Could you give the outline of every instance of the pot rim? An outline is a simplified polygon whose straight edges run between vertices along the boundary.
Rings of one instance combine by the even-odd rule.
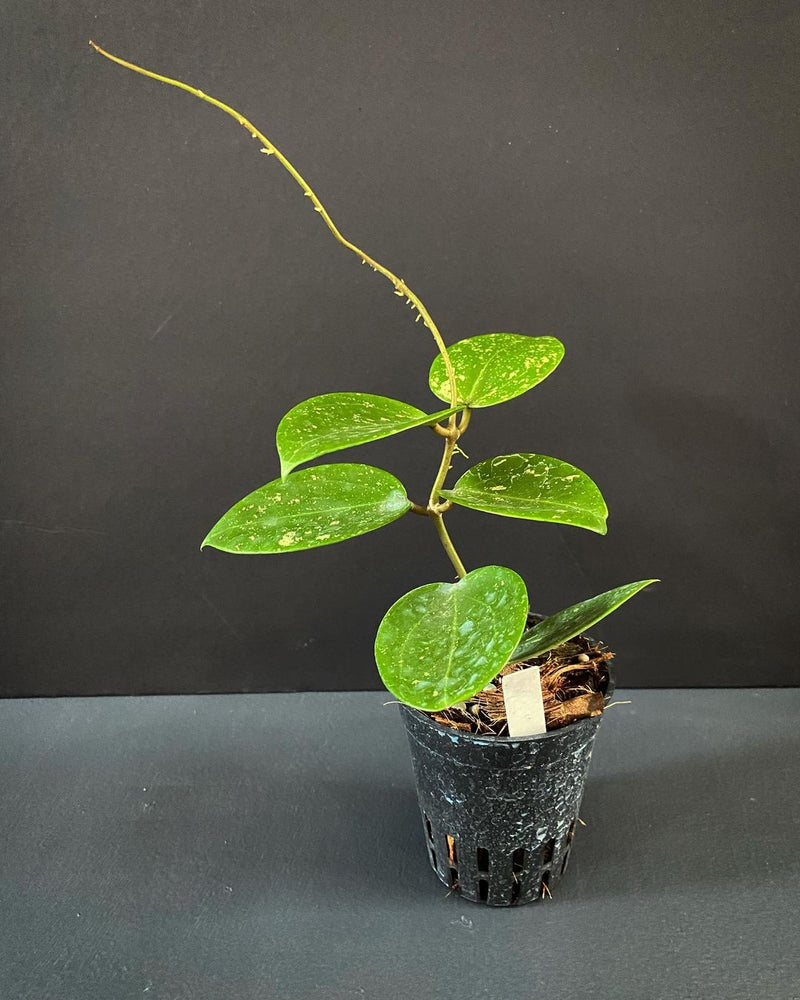
[[[485,735],[465,732],[435,721],[428,713],[402,702],[398,702],[401,709],[418,717],[430,727],[452,737],[457,736],[459,740],[467,740],[476,744],[495,745],[504,745],[525,743],[554,737],[567,731],[573,731],[578,727],[597,724],[602,719],[604,712],[597,716],[591,716],[558,728],[549,730],[543,733],[517,737]],[[611,666],[607,664],[608,674],[608,681],[603,695],[605,707],[611,699],[616,688],[616,679]],[[589,636],[582,636],[588,640],[594,642]]]
[[[428,727],[438,731],[452,739],[493,746],[500,745],[517,745],[555,737],[566,732],[573,732],[580,727],[587,728],[591,725],[596,725],[602,718],[602,712],[599,716],[588,717],[558,728],[549,730],[543,733],[517,737],[485,735],[465,732],[443,724],[433,719],[425,712],[403,703],[398,703],[402,710],[418,718]]]

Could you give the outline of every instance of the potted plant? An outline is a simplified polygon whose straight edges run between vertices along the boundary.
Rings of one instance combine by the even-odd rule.
[[[375,657],[381,680],[399,702],[411,748],[429,857],[440,880],[466,897],[496,905],[512,905],[541,898],[566,867],[594,737],[613,684],[608,666],[612,654],[581,634],[654,580],[643,580],[615,588],[542,619],[531,614],[526,584],[513,569],[492,564],[466,570],[444,522],[448,511],[455,504],[502,516],[570,525],[605,534],[607,509],[599,489],[586,474],[564,461],[534,453],[507,454],[480,461],[448,486],[452,459],[476,409],[500,404],[530,390],[554,371],[564,355],[563,345],[554,337],[489,332],[447,345],[424,303],[404,281],[343,236],[313,190],[281,151],[238,111],[190,86],[124,61],[90,42],[95,50],[119,65],[186,91],[231,115],[292,177],[335,239],[388,281],[432,337],[438,352],[429,369],[428,386],[442,404],[429,413],[397,400],[359,392],[333,392],[299,402],[278,424],[276,439],[281,475],[239,501],[214,524],[202,544],[235,554],[277,554],[331,545],[379,528],[409,513],[431,524],[455,571],[454,580],[427,583],[400,597],[385,614],[375,639]],[[426,425],[441,441],[441,455],[428,497],[415,503],[395,476],[371,465],[333,462],[305,465],[340,450]]]

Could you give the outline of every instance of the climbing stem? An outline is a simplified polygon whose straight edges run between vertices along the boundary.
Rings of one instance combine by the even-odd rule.
[[[450,507],[450,502],[441,503],[440,493],[450,469],[453,455],[458,440],[462,432],[461,428],[465,429],[469,421],[469,411],[465,409],[462,415],[460,424],[456,424],[455,414],[449,419],[447,431],[441,430],[445,439],[442,458],[428,501],[428,511],[433,520],[439,538],[459,577],[463,578],[466,574],[466,570],[455,548],[444,523],[443,514]]]
[[[448,377],[451,407],[457,404],[457,389],[454,369],[446,347],[440,332],[427,309],[419,298],[403,280],[343,236],[313,190],[293,165],[278,148],[243,115],[228,105],[181,81],[158,74],[111,54],[90,40],[89,44],[97,52],[113,62],[137,73],[185,91],[225,112],[247,130],[253,138],[261,141],[263,153],[275,156],[276,160],[285,168],[309,199],[331,233],[338,242],[391,282],[397,295],[404,297],[417,313],[416,321],[421,320],[431,333],[443,360]]]
[[[457,553],[444,524],[444,520],[441,514],[437,513],[431,514],[437,532],[441,542],[456,571],[460,579],[466,576],[467,572],[465,567]]]
[[[457,437],[457,431],[448,435],[445,440],[442,457],[438,471],[430,492],[428,504],[429,508],[433,508],[439,501],[439,491],[443,486],[451,465],[452,458],[456,443]]]
[[[261,143],[261,152],[274,157],[294,179],[336,240],[374,270],[391,282],[396,295],[404,297],[417,314],[415,321],[421,320],[430,332],[441,355],[447,373],[451,406],[457,406],[457,386],[454,368],[440,331],[422,301],[403,280],[342,235],[319,198],[304,178],[280,150],[242,114],[223,102],[182,81],[164,76],[134,64],[108,52],[91,40],[89,44],[97,52],[109,60],[134,72],[185,91],[225,112]],[[445,438],[442,459],[431,492],[427,507],[411,503],[411,510],[415,513],[431,517],[443,546],[460,577],[466,576],[466,570],[455,549],[444,524],[442,514],[446,508],[439,503],[439,492],[447,476],[458,437],[466,428],[469,421],[469,410],[465,408],[458,424],[455,412],[449,419],[446,427],[438,426],[434,429]]]

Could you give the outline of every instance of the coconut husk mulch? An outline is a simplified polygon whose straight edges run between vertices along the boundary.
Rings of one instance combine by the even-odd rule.
[[[540,670],[546,725],[548,730],[557,729],[584,718],[600,715],[604,708],[609,679],[608,664],[615,655],[601,644],[579,636],[540,656],[519,664],[508,665],[481,691],[466,701],[439,712],[427,713],[436,721],[461,731],[482,735],[509,736],[502,689],[502,678],[512,672],[536,665]]]

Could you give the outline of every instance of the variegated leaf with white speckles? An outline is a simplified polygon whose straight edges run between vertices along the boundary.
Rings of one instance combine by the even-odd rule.
[[[467,338],[448,347],[448,352],[455,370],[459,401],[473,408],[485,407],[501,403],[524,393],[542,381],[558,366],[564,355],[564,345],[556,338],[549,336],[531,336],[509,333],[491,333]],[[438,356],[431,365],[429,380],[431,390],[440,399],[450,402],[449,382],[442,357]]]
[[[459,505],[504,516],[573,525],[605,534],[608,511],[599,489],[589,477],[574,466],[554,458],[536,454],[520,453],[497,457],[481,462],[462,475],[451,490],[441,490],[441,495]]]
[[[380,625],[375,642],[376,661],[383,683],[394,696],[407,705],[429,711],[440,710],[468,697],[485,686],[506,664],[524,629],[528,608],[527,592],[523,580],[512,570],[497,565],[475,569],[456,583],[433,583],[418,588],[401,597],[387,612]]]
[[[621,586],[574,605],[546,618],[531,628],[524,632],[510,659],[512,663],[520,662],[540,655],[579,635],[604,618],[644,588],[659,581],[655,579],[648,579]]]
[[[403,485],[390,473],[368,465],[342,463],[309,468],[292,474],[285,479],[271,482],[251,493],[229,510],[210,531],[201,547],[209,546],[232,553],[253,554],[281,553],[314,548],[345,540],[379,528],[409,511],[410,505]]]
[[[430,414],[403,402],[372,394],[349,392],[339,392],[316,396],[302,402],[290,410],[281,420],[277,429],[276,440],[281,463],[281,473],[284,477],[300,464],[342,449],[387,437],[415,427],[437,422],[455,411],[451,408]]]

